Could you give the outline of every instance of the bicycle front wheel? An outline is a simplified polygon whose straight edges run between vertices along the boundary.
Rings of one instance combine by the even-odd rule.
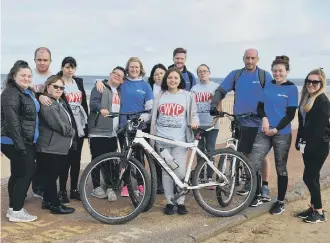
[[[123,180],[119,181],[120,168],[122,167],[124,159],[123,154],[119,153],[107,153],[96,158],[86,167],[82,174],[79,186],[82,204],[86,211],[94,218],[103,223],[110,224],[123,224],[137,217],[145,208],[150,200],[151,190],[151,185],[149,176],[145,169],[139,161],[131,157],[128,161],[128,165],[123,175]],[[128,195],[121,195],[122,187],[126,187],[125,189]],[[143,185],[144,191],[142,194],[139,190],[139,186]]]
[[[238,214],[250,205],[255,195],[257,183],[255,168],[251,164],[249,160],[243,154],[232,149],[225,148],[216,150],[208,155],[215,162],[215,166],[224,174],[228,182],[221,186],[219,185],[215,186],[215,190],[211,190],[207,187],[203,187],[198,189],[194,189],[193,192],[195,198],[198,204],[207,212],[215,216],[222,217],[229,217]],[[241,175],[241,180],[248,180],[245,178],[249,178],[250,188],[247,194],[243,196],[239,196],[234,192],[235,184],[235,177],[231,177],[228,175],[234,175],[230,172],[227,172],[227,168],[236,169],[230,166],[234,160],[242,166],[245,173]],[[192,181],[194,187],[202,184],[200,180],[203,169],[206,164],[206,162],[197,165],[194,171]],[[211,182],[222,184],[226,181],[213,172],[212,178],[207,182]],[[226,204],[221,205],[220,201],[223,201],[223,198],[218,198],[224,196],[224,193],[230,196],[230,200],[226,200]],[[226,160],[228,166],[224,167],[222,163]]]

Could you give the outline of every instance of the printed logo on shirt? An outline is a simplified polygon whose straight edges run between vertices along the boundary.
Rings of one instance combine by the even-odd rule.
[[[136,90],[137,92],[145,94],[146,92],[142,90]]]
[[[254,81],[251,83],[256,84],[260,84],[260,81]]]
[[[195,93],[195,101],[198,102],[209,102],[212,98],[212,94],[209,92],[197,92],[199,93]]]
[[[71,103],[81,102],[82,100],[82,93],[80,92],[69,92],[71,93],[66,93],[65,95],[68,102]]]
[[[112,99],[112,104],[115,105],[119,105],[120,103],[120,99],[118,94],[113,94]]]
[[[172,117],[181,115],[184,111],[184,107],[181,105],[173,103],[164,103],[166,104],[162,104],[159,108],[159,111],[163,114],[168,116],[172,116]]]
[[[288,96],[284,94],[278,94],[279,97],[283,97],[288,98]]]

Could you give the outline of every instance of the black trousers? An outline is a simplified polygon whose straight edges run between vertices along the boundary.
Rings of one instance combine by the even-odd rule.
[[[67,155],[62,155],[46,153],[37,153],[36,158],[36,160],[39,166],[39,168],[42,174],[43,175],[42,180],[44,184],[44,193],[43,200],[51,203],[52,206],[59,206],[60,202],[57,195],[57,186],[56,181],[64,167],[66,167],[68,162],[67,159]]]
[[[329,143],[320,143],[316,150],[310,150],[307,143],[304,151],[303,158],[305,166],[303,177],[303,179],[311,195],[311,205],[313,205],[315,209],[321,209],[322,207],[321,195],[320,186],[320,171],[329,153]]]
[[[14,211],[18,211],[22,209],[24,205],[24,201],[28,190],[35,172],[35,156],[36,154],[35,149],[35,145],[26,145],[26,150],[27,154],[23,155],[19,153],[15,150],[14,145],[1,144],[1,150],[4,155],[10,159],[11,175],[8,182],[9,206],[11,209],[12,207]]]
[[[70,171],[71,186],[70,189],[75,191],[78,187],[78,182],[80,170],[82,149],[84,141],[84,137],[82,137],[78,139],[77,144],[77,150],[74,150],[70,149],[68,155],[67,154],[68,163],[66,163],[66,166],[64,166],[60,174],[59,178],[60,190],[62,191],[66,191],[66,186],[68,178],[69,172]]]
[[[101,155],[111,152],[116,152],[117,150],[117,138],[115,137],[93,137],[89,140],[92,159],[94,159]],[[100,186],[100,172],[102,172],[104,182],[107,186],[108,187],[112,187],[113,183],[115,179],[114,176],[119,175],[119,171],[116,171],[115,165],[112,163],[102,162],[102,164],[98,165],[92,172],[92,179],[93,187],[94,189]]]

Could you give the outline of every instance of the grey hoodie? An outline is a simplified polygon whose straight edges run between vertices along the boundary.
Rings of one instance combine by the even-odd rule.
[[[185,90],[182,90],[186,96],[187,105],[186,103],[187,114],[189,114],[187,118],[187,125],[191,125],[193,121],[199,123],[199,120],[197,112],[196,102],[191,93]],[[151,121],[150,134],[152,135],[156,135],[156,122],[158,115],[158,108],[159,102],[164,92],[165,91],[161,90],[155,99],[153,105]],[[193,142],[194,140],[194,135],[192,129],[187,127],[186,132],[186,138],[187,142]],[[155,145],[155,140],[150,139],[150,145],[153,146]]]
[[[115,129],[113,122],[113,118],[106,117],[106,118],[102,116],[99,112],[102,109],[108,109],[111,113],[112,109],[113,93],[110,86],[104,81],[105,88],[103,94],[98,91],[95,86],[92,90],[90,100],[90,114],[88,118],[89,137],[115,137],[116,135]],[[119,90],[117,95],[120,95]]]
[[[39,152],[47,153],[64,155],[68,154],[70,148],[72,144],[72,140],[76,131],[73,129],[70,116],[68,112],[64,107],[61,100],[57,101],[54,98],[52,105],[48,106],[41,105],[39,116],[40,119],[39,124],[39,137],[37,141],[36,147],[36,151]]]

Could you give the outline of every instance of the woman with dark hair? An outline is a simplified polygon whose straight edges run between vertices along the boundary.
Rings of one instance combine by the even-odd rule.
[[[155,99],[153,107],[151,123],[150,134],[160,136],[166,138],[184,142],[193,142],[194,140],[192,129],[197,129],[199,121],[196,107],[196,103],[191,93],[185,90],[185,81],[179,69],[171,68],[165,74],[161,87],[162,89]],[[186,169],[187,149],[183,147],[171,145],[152,140],[150,142],[152,146],[155,146],[157,152],[161,154],[165,153],[168,155],[173,157],[177,162],[178,166],[174,171],[180,179],[184,178]],[[167,204],[164,210],[164,214],[171,215],[174,213],[174,205],[172,201],[174,194],[174,186],[173,179],[163,169],[162,176],[165,197],[167,200]],[[178,205],[177,212],[180,214],[187,214],[188,212],[185,207],[184,202],[185,197],[181,196],[177,201]],[[186,127],[190,124],[191,128]]]
[[[305,80],[305,84],[302,90],[301,101],[300,99],[298,118],[299,116],[299,127],[296,142],[296,149],[302,151],[305,167],[303,177],[303,179],[311,195],[311,202],[310,207],[306,210],[297,214],[297,217],[304,219],[305,222],[310,223],[319,223],[328,221],[322,208],[322,204],[320,186],[320,172],[325,161],[329,153],[330,129],[330,103],[325,93],[326,87],[326,76],[322,69],[315,69],[308,74]]]
[[[141,60],[137,57],[130,57],[126,64],[125,70],[127,75],[124,81],[120,86],[121,94],[121,105],[120,112],[126,113],[135,112],[140,112],[145,110],[149,110],[152,108],[153,100],[153,94],[150,85],[143,79],[145,75],[145,71]],[[147,123],[150,119],[150,114],[145,113],[138,116],[144,123],[142,129],[147,132]],[[144,160],[143,149],[137,148],[135,151],[137,160],[144,164]],[[126,125],[128,117],[123,115],[121,115],[119,119],[119,127],[122,127]],[[142,178],[138,178],[138,186],[137,190],[142,194],[144,193]],[[102,81],[98,81],[96,85],[98,91],[102,93],[105,87]],[[129,197],[127,185],[124,185],[121,192],[121,196],[125,197]],[[121,145],[122,146],[125,141],[123,135],[124,134],[117,134]]]
[[[38,114],[40,106],[34,95],[33,91],[30,87],[32,80],[32,72],[27,62],[18,60],[11,69],[6,79],[5,88],[1,95],[1,151],[10,159],[11,175],[8,182],[9,206],[6,216],[13,222],[31,222],[37,219],[37,216],[30,215],[23,207],[26,194],[31,183],[35,170],[35,144],[39,136],[38,121]]]
[[[42,209],[49,209],[52,214],[66,214],[73,213],[75,209],[64,206],[60,201],[57,195],[57,187],[56,182],[59,175],[64,166],[68,163],[68,157],[67,155],[72,144],[75,131],[72,125],[72,119],[69,113],[67,105],[61,97],[65,88],[63,79],[56,75],[52,75],[46,81],[43,95],[47,96],[52,100],[52,104],[49,106],[41,105],[40,116],[40,134],[38,139],[36,148],[37,152],[37,157],[40,173],[43,177],[43,181],[45,185],[45,189],[43,197]]]
[[[111,72],[108,80],[103,80],[105,88],[102,94],[94,87],[91,92],[90,101],[90,114],[88,119],[89,129],[89,141],[92,160],[104,154],[117,151],[117,130],[119,122],[119,117],[111,118],[105,116],[112,112],[120,112],[120,84],[124,82],[126,72],[124,68],[117,66]],[[97,166],[92,172],[92,179],[93,187],[92,196],[99,198],[108,198],[109,201],[117,201],[117,196],[113,188],[114,177],[112,178],[115,174],[115,166],[109,162],[109,166],[104,166],[104,164]],[[101,185],[100,172],[102,172],[104,185]]]
[[[59,182],[60,186],[59,197],[62,203],[68,203],[69,201],[67,197],[66,185],[68,177],[69,171],[70,169],[70,179],[71,183],[70,192],[70,198],[73,199],[80,200],[80,195],[78,189],[78,182],[80,170],[82,147],[83,147],[84,139],[88,137],[88,128],[87,124],[88,112],[87,99],[83,83],[83,79],[74,76],[77,66],[76,60],[72,57],[65,57],[62,62],[61,69],[59,75],[65,83],[65,89],[64,93],[66,101],[69,105],[71,113],[73,116],[75,132],[75,136],[76,146],[70,149],[68,156],[68,162],[66,168],[65,166],[60,175]]]
[[[251,205],[251,206],[256,207],[262,204],[261,197],[261,177],[260,172],[262,165],[262,163],[272,147],[274,150],[275,163],[277,174],[278,193],[277,200],[270,209],[270,214],[281,214],[284,210],[284,201],[287,189],[288,182],[287,161],[292,139],[291,128],[291,121],[294,119],[296,110],[298,105],[298,91],[296,85],[288,80],[287,77],[290,70],[289,63],[289,58],[286,56],[277,56],[272,65],[273,80],[265,85],[262,96],[258,104],[257,109],[258,114],[262,119],[262,123],[253,145],[250,160],[255,163],[258,176],[257,190],[255,198]]]
[[[166,71],[167,71],[166,67],[162,64],[156,64],[152,69],[150,75],[148,79],[148,83],[149,83],[153,91],[154,97],[156,97],[159,92],[160,92],[161,88],[162,81]]]
[[[148,83],[149,83],[153,91],[154,97],[156,97],[161,90],[161,86],[163,79],[164,76],[167,70],[167,68],[162,64],[156,64],[152,69],[150,75],[148,79]],[[161,166],[157,163],[155,163],[157,176],[157,194],[163,194],[164,192],[163,186],[162,183],[162,171]],[[150,126],[148,126],[148,131],[146,132],[150,132]]]

